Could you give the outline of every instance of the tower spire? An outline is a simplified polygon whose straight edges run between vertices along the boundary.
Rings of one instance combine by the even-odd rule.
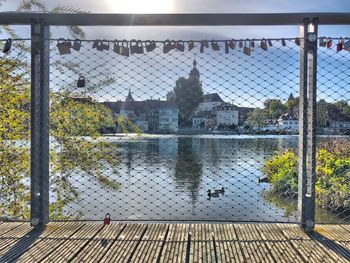
[[[200,75],[200,74],[197,68],[196,69],[197,63],[195,56],[193,62],[193,67],[191,71],[190,72],[189,78],[190,77],[192,79],[198,79],[199,81]]]
[[[126,99],[127,102],[135,101],[134,100],[132,96],[131,90],[129,89],[128,95]]]

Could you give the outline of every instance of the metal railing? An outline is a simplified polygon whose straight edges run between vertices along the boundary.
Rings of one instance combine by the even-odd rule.
[[[1,13],[0,24],[31,24],[31,40],[21,40],[22,45],[31,47],[30,60],[31,84],[31,111],[23,110],[31,116],[30,133],[30,218],[33,225],[46,224],[49,219],[101,219],[105,213],[111,213],[113,219],[124,220],[231,221],[298,222],[307,232],[314,227],[315,222],[346,222],[350,204],[346,188],[349,169],[348,139],[316,138],[316,132],[339,135],[347,131],[349,90],[347,84],[347,51],[336,52],[334,47],[340,40],[342,49],[347,40],[318,37],[318,26],[322,24],[350,24],[350,14],[201,14],[137,15]],[[50,39],[49,26],[68,25],[152,25],[189,26],[212,25],[301,25],[301,33],[298,38],[176,41],[92,40],[74,40]],[[22,218],[28,217],[28,183],[24,183],[27,173],[22,162],[12,170],[6,167],[1,176],[20,174],[15,184],[9,179],[7,185],[20,185],[13,195],[2,195],[2,199],[18,205],[3,208],[4,213],[20,214]],[[16,128],[5,129],[2,145],[4,152],[14,151],[13,157],[28,155],[15,148],[9,148],[8,141],[14,141],[28,150],[29,129],[25,136],[5,136]],[[25,62],[18,47],[14,46],[12,51],[1,59],[6,63],[12,61]],[[30,90],[24,88],[12,91],[23,96]],[[120,135],[124,131],[141,133],[137,136]],[[330,69],[332,61],[337,67],[339,76]],[[8,154],[1,156],[9,167]],[[19,114],[18,118],[26,122],[28,117]],[[16,191],[24,191],[26,195],[16,195]],[[3,111],[9,113],[12,109],[4,107]],[[291,135],[300,131],[297,138]],[[13,70],[12,75],[17,76],[18,72]],[[317,85],[319,98],[315,95]],[[11,187],[3,188],[9,193]]]

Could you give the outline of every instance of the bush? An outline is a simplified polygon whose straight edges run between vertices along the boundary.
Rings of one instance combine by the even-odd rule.
[[[350,209],[350,142],[346,140],[333,140],[323,144],[317,149],[316,182],[316,204],[321,207],[334,211],[344,211]],[[298,177],[297,173],[298,165],[297,157],[293,150],[288,149],[287,151],[277,153],[266,162],[263,167],[264,174],[268,177],[268,181],[272,184],[272,191],[290,196],[297,194],[298,182]]]

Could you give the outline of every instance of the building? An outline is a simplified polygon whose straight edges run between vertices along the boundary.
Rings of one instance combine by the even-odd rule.
[[[239,114],[237,106],[228,103],[224,103],[220,105],[215,107],[214,110],[216,125],[218,126],[222,125],[223,126],[231,126],[233,125],[238,126],[239,120]]]
[[[278,120],[278,126],[280,130],[286,130],[294,132],[297,132],[299,128],[299,118],[298,114],[290,112],[289,113],[283,114],[282,114]]]
[[[212,128],[210,124],[213,123],[214,117],[212,112],[210,111],[200,111],[202,112],[198,112],[193,116],[192,121],[192,128],[194,129],[207,130]]]
[[[350,120],[333,120],[329,122],[329,128],[330,132],[335,133],[341,133],[350,130]]]
[[[111,110],[113,114],[117,114],[126,118],[135,123],[141,130],[149,132],[178,132],[178,116],[179,112],[174,102],[158,100],[135,101],[132,96],[130,89],[129,93],[125,101],[109,102],[102,103]]]

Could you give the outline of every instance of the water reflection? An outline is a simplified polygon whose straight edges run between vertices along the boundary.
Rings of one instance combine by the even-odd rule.
[[[199,190],[201,179],[203,172],[202,170],[203,166],[200,158],[197,154],[194,148],[193,142],[193,138],[178,138],[178,153],[175,166],[175,174],[174,172],[175,181],[179,189],[190,193],[191,201],[193,206],[197,200],[199,194]]]
[[[257,180],[261,175],[261,168],[266,159],[270,157],[277,151],[297,146],[297,136],[250,137],[238,136],[157,136],[131,138],[104,138],[109,144],[117,145],[120,153],[120,163],[113,169],[106,169],[103,174],[121,183],[123,188],[119,191],[107,190],[96,182],[84,179],[82,175],[77,175],[76,185],[81,193],[79,202],[68,209],[80,209],[86,219],[100,219],[107,212],[111,213],[113,219],[133,219],[150,220],[154,219],[171,220],[208,220],[257,221],[277,221],[292,222],[296,221],[295,207],[292,200],[288,200],[284,197],[271,197],[264,194],[269,188],[269,183],[258,184]],[[208,189],[219,189],[225,186],[225,194],[209,200],[207,194]],[[281,198],[287,205],[281,205]]]

